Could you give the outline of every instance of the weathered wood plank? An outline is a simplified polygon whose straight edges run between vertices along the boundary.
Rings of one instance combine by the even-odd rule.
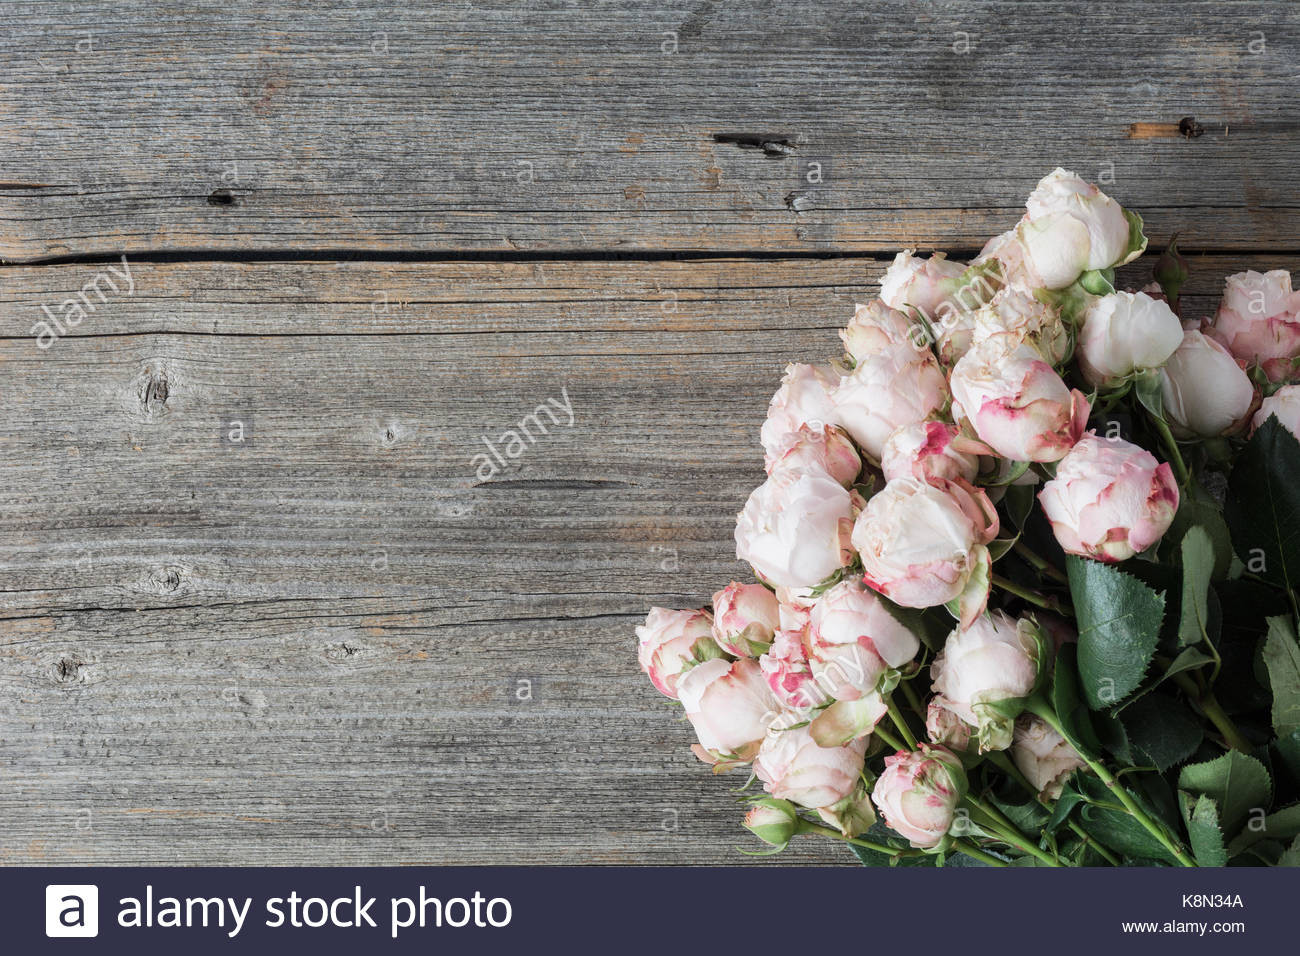
[[[1072,166],[1145,214],[1155,238],[1181,231],[1188,246],[1224,250],[1292,250],[1300,180],[1293,99],[1300,62],[1300,8],[1286,2],[957,3],[728,3],[669,0],[650,9],[632,0],[596,4],[538,3],[261,5],[255,13],[224,3],[6,3],[0,71],[5,78],[0,137],[0,258],[18,261],[91,253],[234,250],[879,250],[914,244],[973,248],[1014,221],[1033,182],[1057,164]],[[1204,134],[1188,140],[1177,124],[1193,115]]]
[[[10,475],[0,494],[0,863],[743,862],[733,778],[712,779],[686,750],[691,733],[636,670],[631,630],[649,605],[695,606],[742,569],[731,557],[732,516],[762,474],[756,427],[785,361],[829,354],[855,300],[870,296],[882,264],[859,260],[724,260],[650,263],[447,264],[277,263],[133,263],[135,294],[109,299],[72,334],[41,351],[27,331],[43,303],[80,288],[99,266],[11,267],[0,295],[0,431]],[[471,460],[484,434],[494,439],[547,399],[569,396],[573,426],[554,425],[490,483],[480,483]],[[1300,268],[1300,259],[1202,258],[1189,288],[1194,310],[1208,311],[1224,274],[1250,265]],[[792,862],[850,862],[838,848],[807,841],[782,858]],[[243,447],[222,442],[232,416],[250,427]],[[532,700],[518,700],[521,679],[531,681]]]

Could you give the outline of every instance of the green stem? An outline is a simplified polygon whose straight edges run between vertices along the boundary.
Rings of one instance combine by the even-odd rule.
[[[1000,587],[1010,593],[1043,609],[1052,611],[1063,616],[1073,617],[1074,613],[1072,608],[1059,602],[1056,598],[1046,596],[1016,584],[1008,579],[999,575],[993,574],[992,579],[993,585]]]
[[[1068,586],[1069,582],[1068,577],[1027,545],[1022,539],[1017,539],[1011,548],[1039,572],[1060,583]]]
[[[885,730],[878,724],[872,732],[896,751],[906,751],[911,749],[903,744],[901,741]]]
[[[921,850],[903,849],[859,838],[851,838],[843,836],[838,830],[810,822],[805,820],[801,820],[797,833],[810,833],[828,837],[873,851],[884,855],[896,857],[910,857],[923,855]]]
[[[991,866],[1004,867],[1008,865],[1005,861],[996,858],[988,854],[966,841],[962,840],[954,840],[952,844],[953,849]]]
[[[1187,487],[1190,480],[1190,475],[1181,455],[1177,442],[1164,419],[1148,412],[1148,417],[1156,429],[1160,436],[1176,478],[1180,487]]]
[[[889,716],[908,744],[908,749],[913,750],[917,750],[917,740],[908,726],[902,714],[891,696],[887,701]]]
[[[1208,691],[1197,701],[1205,714],[1224,737],[1230,748],[1249,755],[1254,749],[1225,711],[1212,692]]]
[[[1024,789],[1034,797],[1040,805],[1049,810],[1054,810],[1054,802],[1043,796],[1004,753],[995,751],[987,755],[991,762],[1004,771]],[[1066,824],[1082,842],[1090,846],[1109,863],[1114,866],[1121,866],[1121,860],[1087,834],[1075,820],[1067,820]]]
[[[1172,840],[1161,825],[1149,817],[1102,763],[1089,756],[1083,749],[1076,747],[1082,758],[1123,805],[1124,809],[1164,846],[1181,866],[1194,868],[1196,864],[1182,847]],[[1026,708],[1041,718],[1059,734],[1073,745],[1073,741],[1064,729],[1053,709],[1040,699],[1031,697]]]
[[[926,718],[926,709],[908,680],[902,680],[900,685],[912,709],[923,722]]]
[[[1048,853],[1037,846],[1009,820],[985,801],[969,793],[964,798],[969,804],[983,813],[994,822],[994,826],[988,828],[999,838],[1010,845],[1028,853],[1047,865],[1053,867],[1059,867],[1063,865],[1055,855]]]

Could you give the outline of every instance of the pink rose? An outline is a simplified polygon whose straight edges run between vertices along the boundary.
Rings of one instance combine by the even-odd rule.
[[[844,487],[850,487],[857,479],[862,467],[861,457],[853,443],[841,429],[827,424],[819,428],[805,424],[786,435],[783,443],[767,456],[767,470],[769,474],[782,469],[823,470]]]
[[[1016,229],[1016,237],[1024,250],[1024,258],[1047,289],[1062,289],[1074,283],[1084,272],[1112,267],[1136,258],[1143,249],[1129,250],[1130,226],[1121,206],[1098,189],[1071,172],[1059,168],[1040,181],[1026,203],[1027,213]]]
[[[1246,271],[1228,277],[1223,298],[1215,318],[1212,332],[1236,358],[1250,364],[1260,364],[1273,382],[1283,380],[1293,373],[1296,359],[1300,354],[1300,293],[1293,291],[1290,274],[1283,269],[1265,273]]]
[[[970,422],[977,435],[999,455],[1018,461],[1054,462],[1063,457],[1085,429],[1090,405],[1080,391],[1072,390],[1034,348],[1007,335],[996,335],[977,343],[954,367],[950,380],[953,396],[963,417]]]
[[[1155,544],[1169,528],[1179,503],[1179,491],[1168,463],[1160,463],[1145,449],[1118,439],[1106,439],[1090,434],[1081,439],[1057,467],[1056,477],[1045,484],[1038,497],[1059,543],[1066,552],[1111,563],[1123,561]]]
[[[952,826],[956,810],[967,790],[967,778],[959,758],[944,748],[921,744],[918,752],[901,752],[885,758],[885,769],[875,783],[872,799],[887,825],[917,848],[930,849],[939,845]]]
[[[1179,438],[1211,438],[1237,431],[1244,422],[1255,401],[1255,388],[1249,377],[1229,351],[1218,342],[1196,330],[1184,332],[1182,343],[1160,371],[1163,407],[1172,431]]]
[[[851,560],[849,542],[852,526],[854,501],[849,491],[822,470],[780,469],[752,493],[738,518],[735,534],[737,558],[750,564],[759,578],[774,586],[799,588],[816,586]]]
[[[683,675],[678,683],[679,698],[700,741],[693,749],[704,762],[729,764],[753,759],[770,725],[780,713],[780,705],[773,696],[756,661],[747,658],[734,661],[719,659],[707,661],[692,668]]]
[[[1022,714],[1015,724],[1011,753],[1015,765],[1036,789],[1047,799],[1055,800],[1060,797],[1066,780],[1073,771],[1087,765],[1077,751],[1042,719],[1034,715]]]
[[[844,580],[831,587],[812,609],[808,633],[809,661],[819,686],[831,696],[841,700],[855,700],[877,691],[882,678],[891,669],[898,669],[912,660],[921,646],[917,636],[892,615],[877,594],[856,580]]]
[[[931,677],[935,694],[942,698],[944,706],[966,724],[978,730],[981,751],[1004,750],[1012,741],[1013,718],[992,705],[1028,697],[1035,688],[1046,651],[1046,638],[1036,624],[1028,618],[1015,619],[1000,610],[979,617],[969,626],[956,628],[947,638],[944,648],[931,665]]]
[[[944,746],[953,751],[964,752],[969,748],[974,728],[963,719],[956,711],[953,704],[945,698],[937,694],[931,697],[927,707],[926,724],[927,734],[931,742]]]
[[[947,260],[943,252],[934,252],[928,260],[915,256],[911,249],[899,252],[881,279],[880,299],[894,310],[916,309],[930,319],[960,284],[959,280],[966,268],[961,262]]]
[[[835,408],[834,419],[867,454],[879,461],[884,444],[890,433],[899,427],[921,421],[942,409],[948,398],[948,389],[942,371],[930,350],[919,350],[909,343],[893,345],[864,357],[850,375],[844,376],[833,394]]]
[[[928,343],[923,327],[914,324],[907,315],[876,299],[866,305],[858,304],[852,319],[846,328],[839,333],[847,352],[858,363],[871,355],[897,345],[910,343],[918,349],[927,347]]]
[[[744,584],[733,582],[713,595],[714,618],[712,627],[715,641],[727,652],[738,657],[752,657],[764,652],[771,643],[780,622],[777,600],[773,593],[761,584]]]
[[[789,436],[806,424],[816,430],[833,421],[834,406],[830,395],[839,383],[839,374],[828,366],[815,366],[803,364],[791,364],[787,367],[780,387],[771,400],[760,434],[762,444],[767,454],[767,467],[770,472],[776,456],[786,448]]]
[[[1271,396],[1264,399],[1252,420],[1251,427],[1252,433],[1272,416],[1276,416],[1280,424],[1295,437],[1300,438],[1300,386],[1290,385],[1281,388]]]
[[[658,690],[669,698],[677,699],[679,679],[683,672],[703,661],[724,657],[723,652],[713,639],[712,622],[709,612],[700,610],[671,610],[657,607],[650,610],[645,623],[634,629],[639,641],[638,658],[641,667]]]
[[[801,625],[777,631],[771,646],[759,659],[759,665],[772,692],[781,703],[791,709],[804,710],[816,707],[828,699],[817,686],[809,660],[805,641],[807,624],[806,620]]]
[[[980,613],[987,599],[990,565],[987,543],[997,535],[999,517],[983,491],[961,483],[946,480],[930,484],[905,476],[891,481],[864,507],[853,528],[852,543],[861,555],[865,583],[900,605],[918,608],[936,606],[960,598],[964,620]]]
[[[979,443],[963,437],[955,425],[930,420],[903,426],[891,433],[882,450],[881,469],[887,481],[900,477],[912,477],[924,481],[961,478],[973,482],[980,468],[979,454],[987,450]]]
[[[1183,341],[1183,327],[1166,302],[1143,293],[1114,292],[1094,300],[1085,312],[1076,352],[1079,368],[1088,384],[1098,387],[1115,387],[1136,373],[1162,366]]]
[[[810,809],[825,807],[838,802],[852,792],[862,771],[867,740],[861,739],[842,746],[824,747],[817,743],[806,725],[779,730],[779,722],[764,739],[753,764],[754,773],[772,795]]]

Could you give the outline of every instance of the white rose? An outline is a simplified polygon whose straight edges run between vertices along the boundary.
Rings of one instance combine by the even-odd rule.
[[[835,423],[842,427],[864,451],[878,461],[887,438],[896,428],[924,420],[943,407],[948,398],[948,389],[943,373],[931,352],[918,350],[909,343],[891,346],[865,357],[850,375],[844,376],[833,394]]]
[[[1115,292],[1098,298],[1086,309],[1076,351],[1081,372],[1088,383],[1098,387],[1113,387],[1138,371],[1160,368],[1183,342],[1183,326],[1166,302],[1143,293]]]
[[[978,442],[962,437],[956,426],[942,422],[930,420],[900,427],[891,434],[882,451],[881,468],[887,482],[900,477],[913,477],[927,482],[939,479],[963,479],[973,483],[980,468],[979,453],[986,450]]]
[[[930,667],[934,693],[944,698],[946,707],[967,724],[979,728],[980,751],[1005,750],[1012,742],[1013,718],[990,705],[1029,696],[1037,682],[1045,639],[1036,624],[1028,619],[1014,619],[1002,611],[995,611],[982,616],[966,627],[958,627],[949,636],[942,651]]]
[[[1087,765],[1077,751],[1042,719],[1034,715],[1022,714],[1016,723],[1011,748],[1012,758],[1016,766],[1041,795],[1051,800],[1058,800],[1063,790],[1065,781],[1073,771]]]
[[[798,726],[781,730],[779,719],[763,741],[753,766],[754,773],[772,795],[810,809],[825,807],[837,802],[852,793],[862,771],[867,740],[863,738],[842,746],[824,747],[818,744],[807,726]]]
[[[1269,397],[1264,399],[1259,409],[1252,419],[1251,430],[1258,429],[1269,417],[1276,416],[1282,426],[1294,436],[1300,439],[1300,385],[1289,385],[1283,387]]]
[[[1249,377],[1232,355],[1223,345],[1195,330],[1185,331],[1182,344],[1169,358],[1160,372],[1164,411],[1174,433],[1181,438],[1197,437],[1210,438],[1234,431],[1242,424],[1254,401],[1255,391]]]
[[[753,759],[771,724],[781,712],[780,705],[772,694],[757,662],[748,658],[731,661],[719,658],[701,663],[687,671],[677,682],[678,696],[699,740],[699,748],[693,748],[700,759],[711,763]]]
[[[1024,248],[1027,260],[1048,289],[1059,289],[1071,285],[1085,271],[1105,269],[1134,259],[1141,250],[1126,255],[1130,237],[1130,227],[1121,205],[1071,172],[1059,168],[1042,179],[1027,201],[1027,214],[1017,227],[1016,234]]]
[[[1009,334],[1035,348],[1047,363],[1055,366],[1063,362],[1069,353],[1071,343],[1069,333],[1057,309],[1041,301],[1022,289],[1008,288],[999,292],[991,302],[974,313],[973,338],[977,341],[1001,334]]]
[[[967,267],[963,263],[947,260],[944,253],[935,251],[927,261],[914,255],[912,249],[899,252],[881,280],[880,299],[890,307],[897,310],[910,308],[918,310],[929,319],[958,285],[957,281]]]
[[[923,327],[914,324],[907,315],[888,306],[878,299],[866,305],[858,304],[853,317],[848,326],[839,333],[847,352],[857,362],[863,361],[866,357],[895,345],[909,343],[918,348],[925,348],[928,344]]]
[[[839,385],[839,374],[828,366],[815,366],[803,364],[789,364],[786,369],[781,385],[769,404],[767,416],[760,433],[762,445],[766,451],[767,466],[770,470],[775,459],[785,450],[789,438],[803,426],[809,426],[816,430],[833,421],[834,404],[831,399],[831,392]]]
[[[737,559],[749,562],[758,576],[773,586],[799,588],[815,586],[850,561],[849,542],[853,518],[853,500],[849,492],[825,471],[817,470],[780,469],[752,493],[738,519],[735,534]]]

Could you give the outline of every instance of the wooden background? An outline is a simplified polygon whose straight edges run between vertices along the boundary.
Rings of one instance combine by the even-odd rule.
[[[649,605],[696,606],[743,569],[733,560],[732,517],[762,475],[757,426],[785,363],[836,352],[835,335],[900,246],[968,253],[1013,223],[1034,181],[1061,163],[1145,214],[1155,249],[1176,232],[1195,261],[1194,306],[1209,312],[1225,274],[1252,266],[1298,269],[1300,13],[1291,3],[810,3],[611,0],[587,3],[0,3],[0,426],[7,480],[0,484],[0,861],[11,863],[744,863],[733,777],[711,778],[686,750],[691,733],[636,669],[632,630]],[[126,254],[135,283],[43,350],[33,325]],[[574,415],[482,483],[471,457],[543,402],[568,396]],[[840,847],[809,841],[791,847],[786,862],[850,862]],[[226,441],[231,420],[245,422],[245,443]]]

